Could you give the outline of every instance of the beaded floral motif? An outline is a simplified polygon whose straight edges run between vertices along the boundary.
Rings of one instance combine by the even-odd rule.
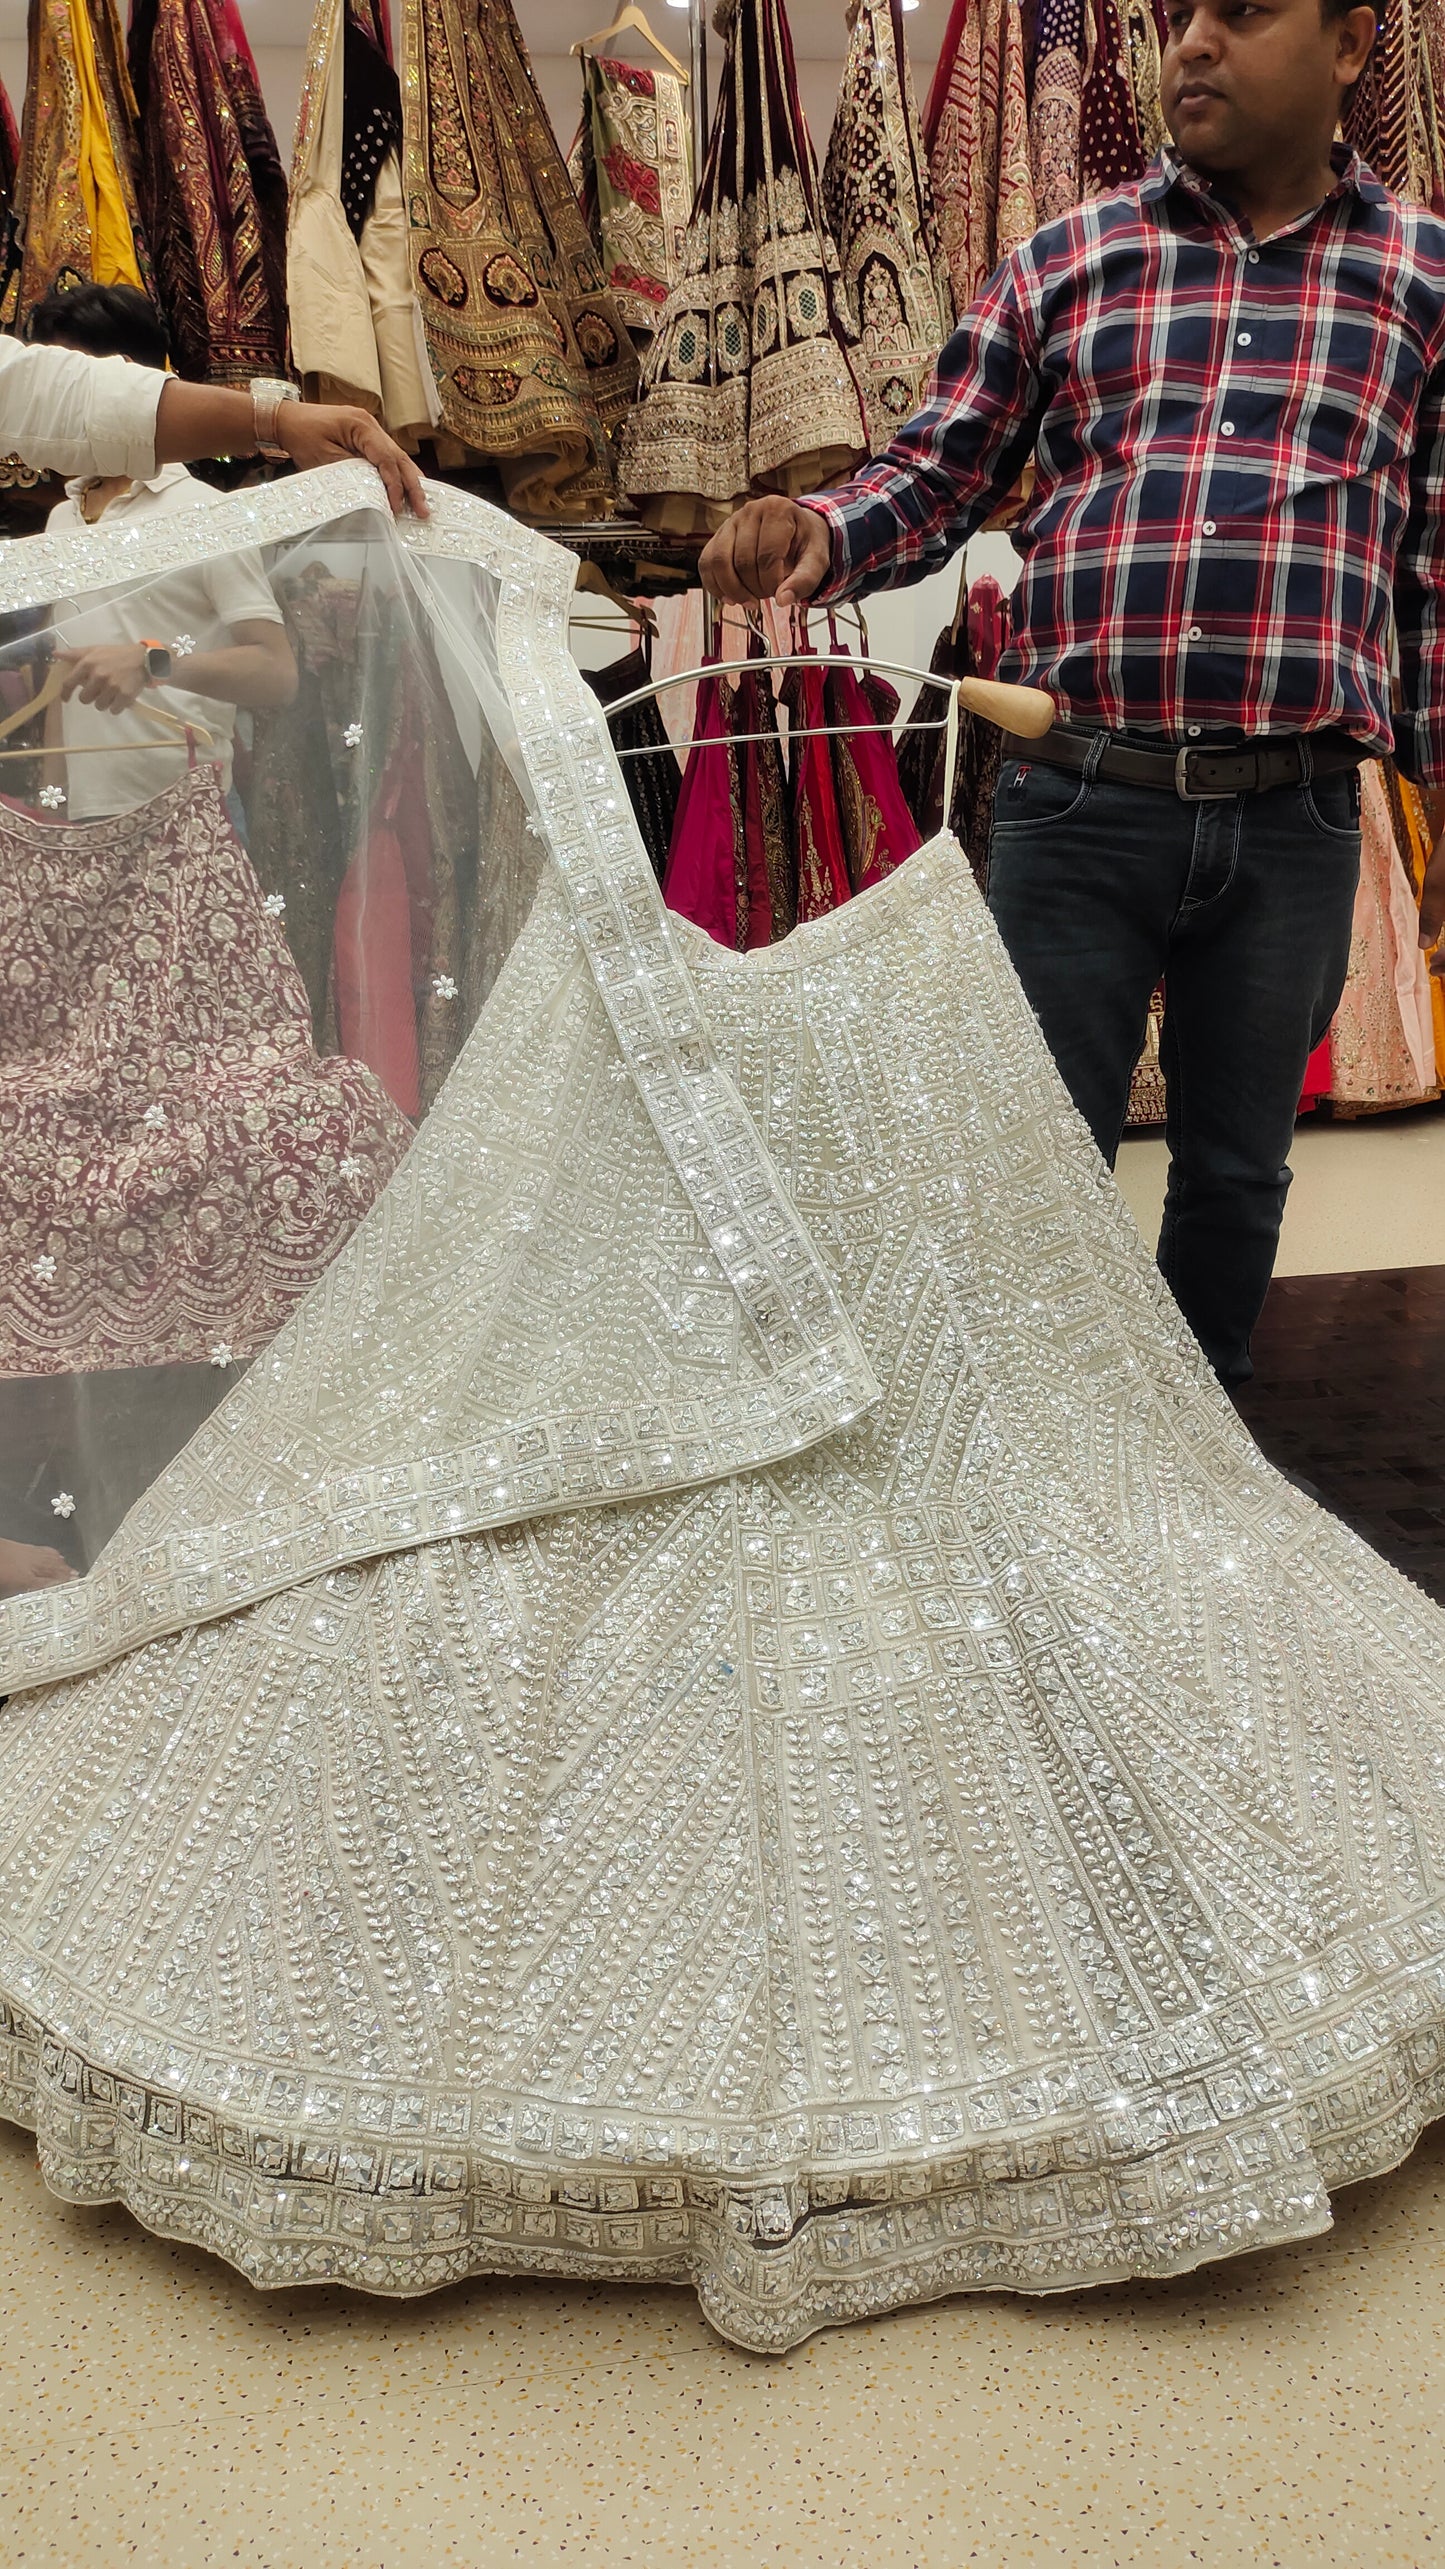
[[[0,1375],[66,1372],[205,1360],[221,1325],[245,1355],[266,1343],[350,1235],[365,1203],[386,1184],[408,1141],[408,1126],[361,1063],[315,1056],[306,997],[275,918],[284,901],[265,901],[224,807],[212,766],[199,766],[135,812],[58,828],[0,811],[0,953],[5,959],[6,1001],[0,1020],[0,1119],[7,1175],[0,1226]],[[366,1189],[338,1185],[340,1155],[365,1163]]]

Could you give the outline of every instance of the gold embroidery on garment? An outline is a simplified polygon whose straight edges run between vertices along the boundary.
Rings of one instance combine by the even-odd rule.
[[[941,345],[952,326],[952,307],[942,260],[933,193],[904,46],[899,0],[856,0],[849,45],[822,180],[823,207],[838,250],[842,283],[859,343],[853,366],[860,380],[870,447],[878,453],[921,404]]]
[[[867,440],[851,354],[855,336],[840,286],[837,255],[825,221],[812,149],[798,100],[789,33],[780,0],[742,0],[732,23],[712,134],[684,256],[684,272],[670,295],[644,366],[642,396],[623,433],[621,479],[648,522],[675,531],[706,531],[754,488],[797,494],[840,477],[862,459]]]
[[[615,495],[609,436],[625,413],[636,382],[636,359],[615,297],[609,291],[535,84],[510,0],[407,0],[404,53],[405,183],[413,269],[446,430],[476,454],[497,460],[512,507],[536,517],[583,517],[607,512]]]

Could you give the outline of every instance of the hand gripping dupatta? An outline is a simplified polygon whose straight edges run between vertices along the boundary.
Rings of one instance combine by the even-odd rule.
[[[822,203],[839,255],[841,277],[859,339],[852,363],[861,387],[870,449],[878,454],[921,403],[941,346],[952,326],[953,310],[942,260],[932,190],[903,35],[901,0],[853,0],[849,46],[822,176]]]
[[[684,274],[672,291],[644,365],[641,396],[623,431],[621,481],[648,522],[675,532],[708,532],[750,491],[780,490],[793,496],[843,475],[864,456],[867,438],[851,355],[854,334],[839,285],[837,255],[822,211],[816,166],[798,95],[790,35],[781,0],[738,0],[727,16],[728,47],[708,149],[687,241]]]
[[[0,1828],[0,2109],[34,2129],[45,2178],[70,2200],[115,2200],[270,2286],[332,2281],[403,2295],[487,2271],[690,2283],[716,2327],[756,2349],[953,2290],[1055,2290],[1190,2267],[1324,2228],[1332,2189],[1393,2167],[1445,2100],[1445,1616],[1265,1464],[1187,1333],[1059,1079],[960,852],[938,837],[876,888],[756,955],[729,954],[662,906],[597,707],[566,650],[570,562],[481,504],[437,491],[432,523],[397,532],[370,476],[344,467],[196,514],[184,541],[273,547],[307,529],[413,602],[412,648],[443,655],[473,757],[504,740],[539,834],[535,896],[451,1079],[388,1187],[321,1281],[76,1584],[0,1605]],[[0,559],[0,612],[119,570],[119,547],[89,537]]]
[[[129,62],[139,107],[142,192],[159,298],[170,328],[177,370],[191,380],[243,387],[254,377],[283,377],[287,370],[286,257],[287,185],[236,0],[137,0],[130,27]]]
[[[496,459],[511,506],[526,515],[586,517],[607,511],[615,492],[610,440],[635,390],[637,363],[616,299],[608,290],[535,82],[510,0],[406,0],[405,178],[412,266],[448,433],[476,455]]]

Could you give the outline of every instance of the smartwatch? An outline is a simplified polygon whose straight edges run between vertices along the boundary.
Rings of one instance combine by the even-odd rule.
[[[150,685],[162,683],[171,676],[173,665],[173,652],[166,644],[150,639],[143,639],[141,645],[144,657],[145,684]]]

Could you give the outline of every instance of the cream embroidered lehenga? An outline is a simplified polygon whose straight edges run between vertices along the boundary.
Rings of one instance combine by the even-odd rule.
[[[170,543],[313,541],[406,586],[413,650],[441,670],[486,801],[499,974],[443,1092],[384,1194],[268,1350],[141,1499],[85,1580],[0,1611],[0,1984],[5,2112],[34,2126],[49,2183],[209,2246],[263,2285],[326,2279],[408,2294],[475,2271],[685,2280],[735,2341],[778,2350],[822,2326],[963,2288],[1049,2290],[1188,2267],[1324,2227],[1330,2189],[1394,2165],[1445,2101],[1445,1751],[1438,1610],[1264,1464],[1204,1366],[1052,1068],[960,851],[939,837],[867,894],[760,954],[731,954],[665,912],[597,708],[567,654],[568,558],[472,501],[437,493],[431,525],[395,532],[356,467],[169,522]],[[77,588],[76,564],[12,546],[0,601]]]

